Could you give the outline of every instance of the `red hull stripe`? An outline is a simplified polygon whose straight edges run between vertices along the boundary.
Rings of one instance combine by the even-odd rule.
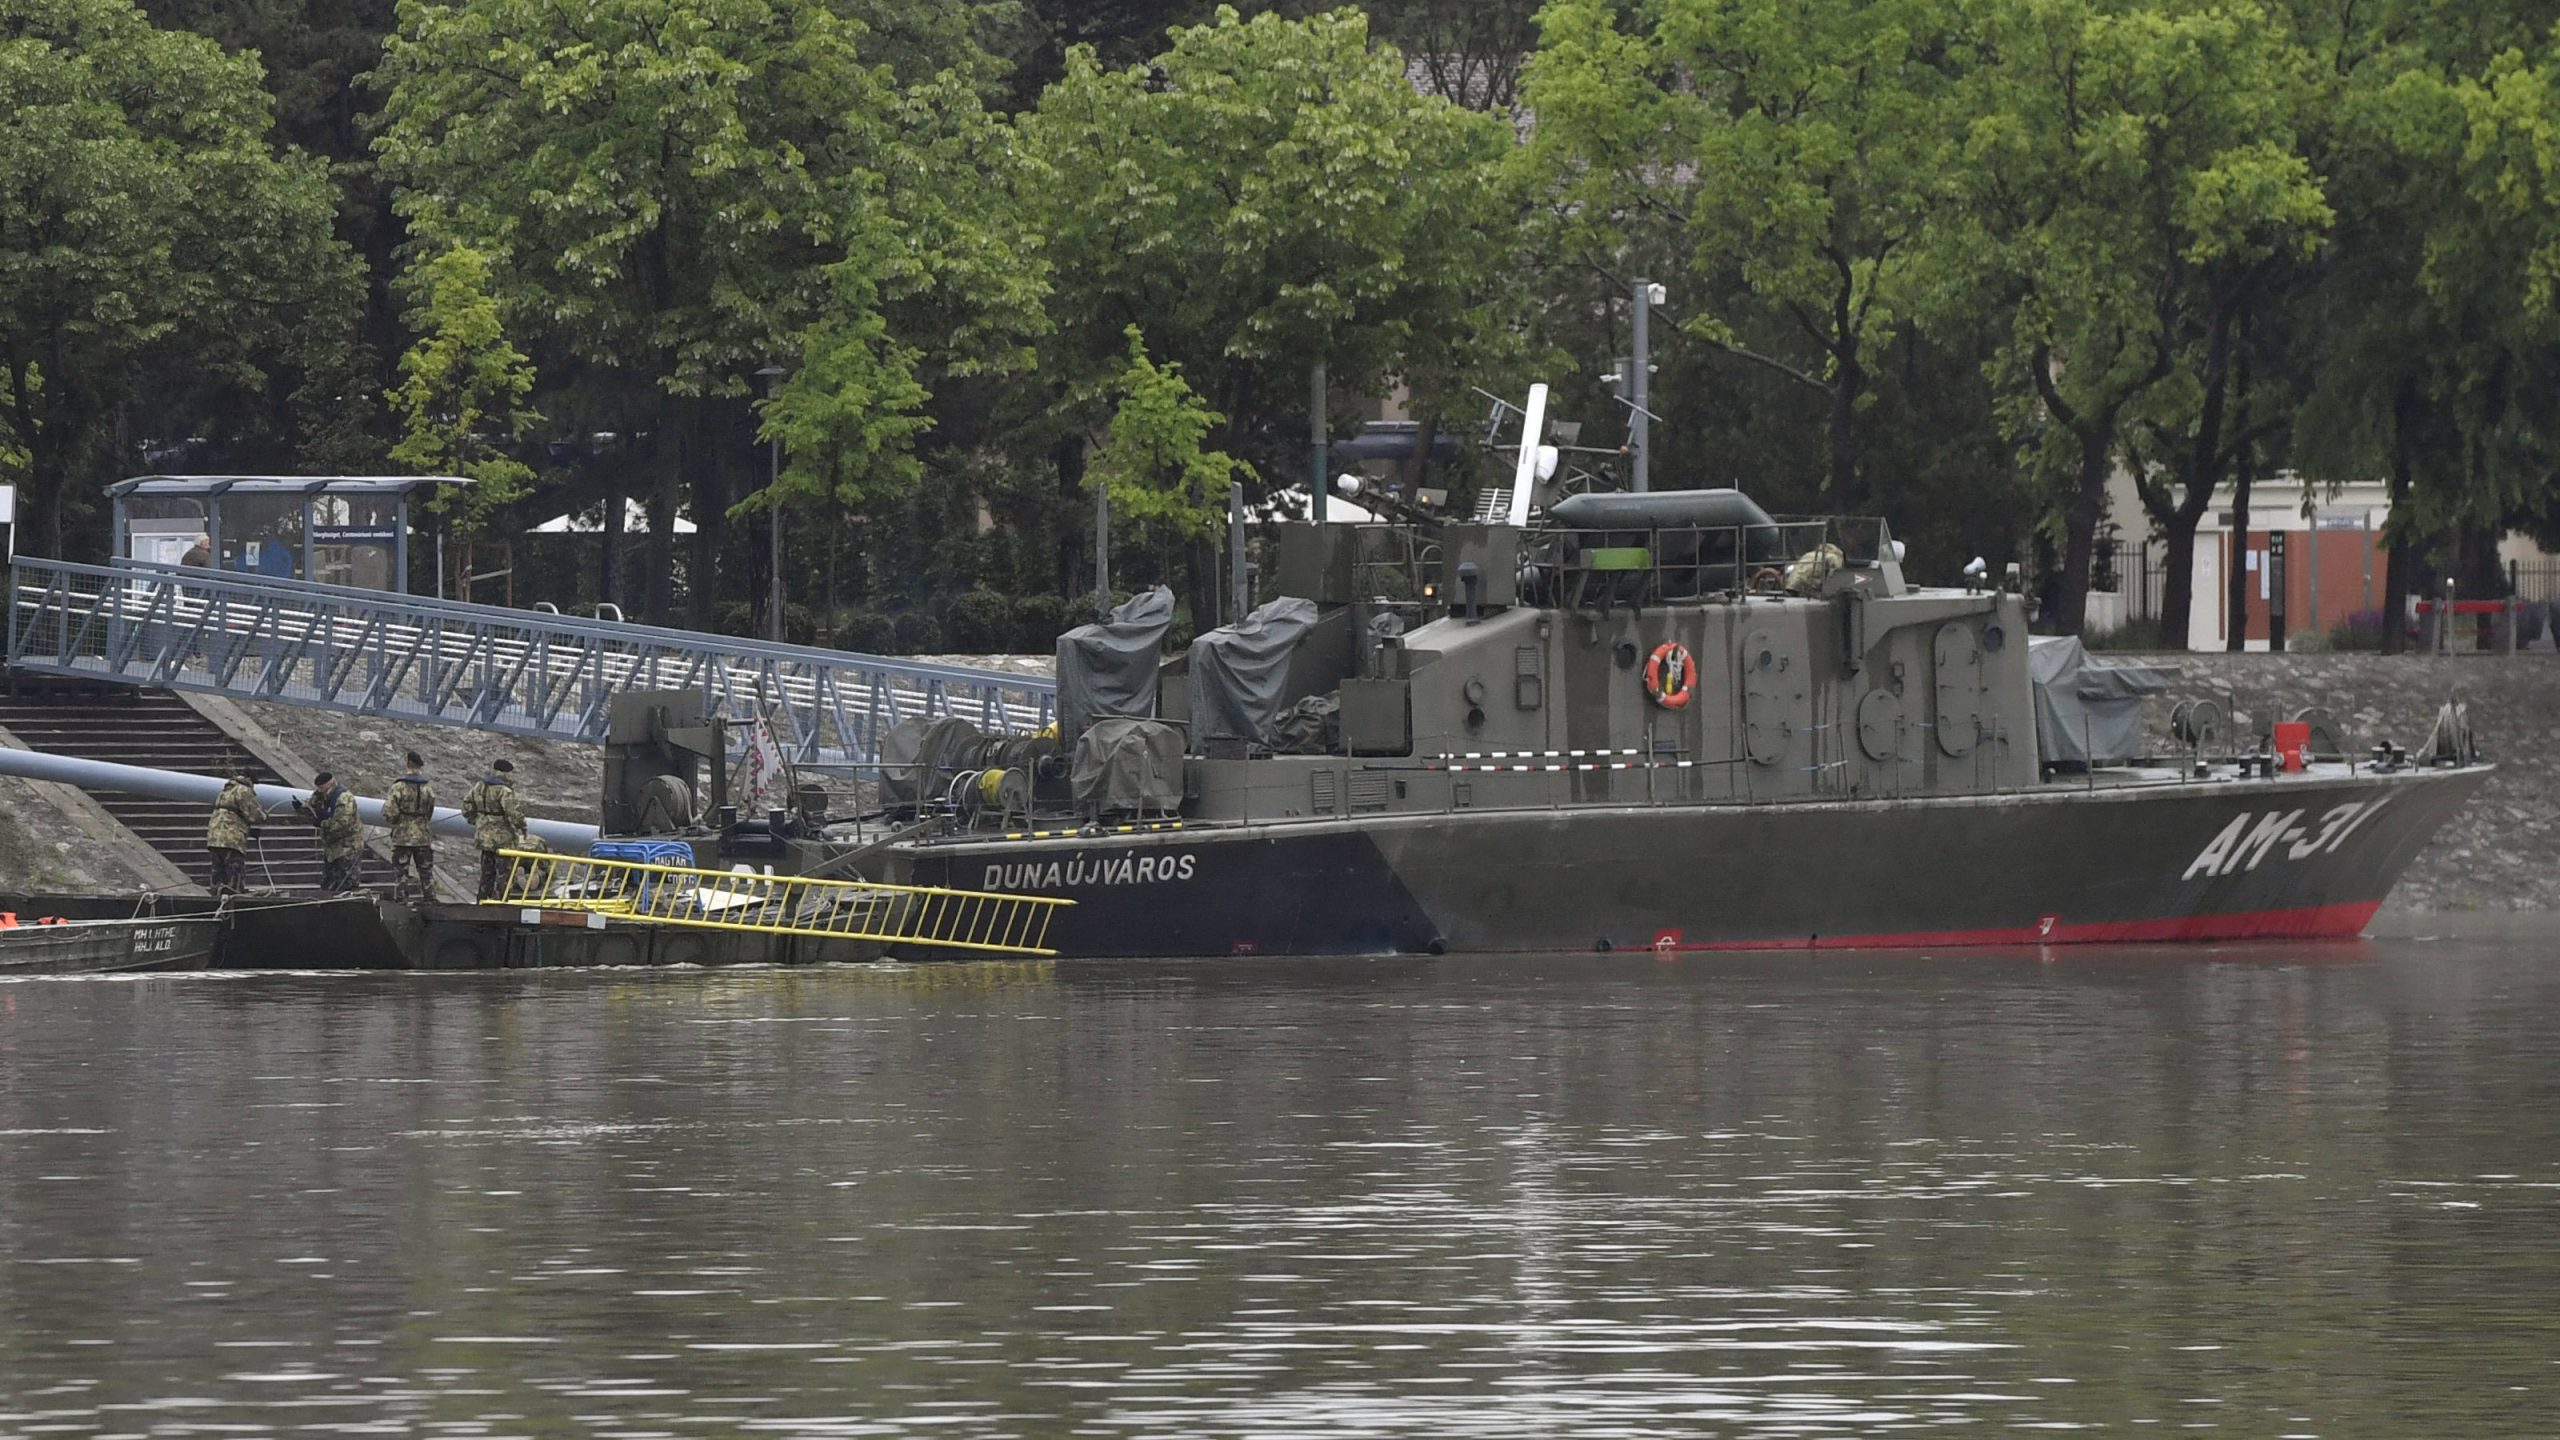
[[[1889,949],[2077,944],[2127,944],[2261,939],[2347,939],[2359,936],[2382,904],[2377,900],[2227,914],[2204,914],[2145,920],[2073,922],[2054,917],[2023,927],[1728,941],[1687,942],[1671,931],[1654,937],[1656,950],[1707,951],[1802,949]]]

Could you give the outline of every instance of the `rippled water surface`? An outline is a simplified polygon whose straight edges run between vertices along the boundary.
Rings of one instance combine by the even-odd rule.
[[[1809,958],[1573,958],[53,981],[0,984],[0,1433],[1613,1436],[1874,1434],[1948,1427],[2215,1428],[2238,1435],[2543,1435],[2560,1421],[2560,928],[2324,948]]]

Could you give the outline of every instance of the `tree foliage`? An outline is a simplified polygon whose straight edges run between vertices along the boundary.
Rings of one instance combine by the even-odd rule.
[[[1226,418],[1208,407],[1180,374],[1180,366],[1152,362],[1138,327],[1127,328],[1127,362],[1112,381],[1115,403],[1106,439],[1093,456],[1088,482],[1106,488],[1115,513],[1140,522],[1158,523],[1186,539],[1210,535],[1221,528],[1227,513],[1227,489],[1232,480],[1252,475],[1250,467],[1219,451],[1203,449],[1204,441]]]
[[[1671,0],[1640,12],[1645,28],[1631,32],[1610,0],[1560,0],[1543,13],[1546,37],[1530,90],[1539,121],[1533,143],[1561,182],[1557,199],[1586,228],[1583,245],[1622,250],[1630,226],[1667,226],[1665,246],[1711,303],[1687,306],[1689,333],[1820,395],[1828,414],[1829,486],[1835,504],[1863,503],[1858,415],[1868,396],[1870,367],[1904,322],[1923,228],[1942,198],[1944,168],[1959,137],[1953,107],[1959,11],[1953,0]],[[1763,316],[1777,322],[1766,342],[1749,333]]]
[[[396,463],[422,471],[465,476],[475,483],[455,500],[440,490],[429,503],[452,508],[455,523],[466,533],[480,528],[491,514],[525,495],[533,478],[532,468],[512,453],[512,446],[540,417],[526,406],[536,378],[526,356],[509,341],[490,287],[490,258],[479,250],[460,246],[441,252],[412,272],[415,301],[409,321],[420,337],[400,360],[400,383],[388,394],[403,431],[390,456]]]
[[[729,479],[743,457],[715,408],[746,403],[758,368],[800,354],[787,424],[809,440],[893,445],[913,430],[849,423],[845,408],[910,390],[908,348],[883,342],[877,307],[930,286],[935,221],[947,218],[957,177],[935,171],[936,137],[975,121],[975,89],[947,26],[915,11],[835,0],[601,0],[572,12],[535,0],[484,0],[462,5],[412,2],[385,56],[389,92],[380,155],[404,187],[400,207],[423,242],[483,247],[498,261],[501,303],[603,381],[627,428],[653,437],[660,516],[689,494],[704,535],[696,563],[709,570]],[[671,526],[652,529],[648,611],[662,616],[668,604]],[[918,22],[899,30],[871,23],[887,15]],[[799,474],[834,467],[804,455]]]
[[[1941,251],[1942,305],[1997,304],[2011,319],[1998,367],[2007,378],[2011,428],[2031,438],[2053,482],[2062,561],[2047,625],[2065,634],[2078,631],[2108,479],[2122,459],[2124,427],[2135,411],[2186,375],[2192,405],[2220,399],[2225,374],[2192,374],[2270,264],[2307,257],[2333,217],[2322,185],[2296,143],[2309,62],[2275,15],[2253,3],[2114,5],[2085,0],[1990,0],[1978,12],[1969,122]]]
[[[255,391],[296,367],[331,337],[354,299],[355,268],[330,232],[334,198],[322,166],[270,144],[272,104],[255,61],[231,56],[200,36],[156,29],[128,0],[0,0],[0,93],[10,117],[9,143],[0,147],[0,414],[19,455],[23,529],[59,554],[72,483],[102,481],[124,461],[104,446],[145,367],[183,357],[203,387]]]
[[[1195,610],[1215,598],[1207,536],[1227,474],[1302,475],[1310,363],[1323,360],[1336,415],[1390,397],[1437,435],[1483,412],[1467,390],[1554,381],[1557,409],[1605,447],[1622,412],[1602,381],[1627,351],[1635,277],[1671,284],[1655,334],[1656,484],[1750,486],[1778,508],[1871,508],[1887,515],[1925,579],[2039,533],[2051,554],[2046,625],[2071,628],[2108,522],[2167,546],[2166,630],[2181,629],[2197,525],[2257,474],[2390,482],[2391,602],[2434,571],[2480,572],[2508,524],[2560,529],[2560,411],[2540,379],[2560,342],[2560,60],[2548,0],[1469,0],[1099,0],[0,0],[12,143],[0,159],[0,469],[23,484],[31,544],[51,544],[98,480],[160,465],[340,469],[383,460],[479,475],[474,522],[639,494],[653,515],[642,610],[662,619],[681,585],[702,624],[761,603],[765,546],[731,519],[785,506],[795,598],[907,612],[974,589],[1076,591],[1089,485],[1112,486],[1127,517],[1120,571],[1189,581]],[[702,531],[680,558],[665,522],[686,506]],[[610,557],[591,597],[627,600]],[[2101,513],[2128,474],[2137,508]]]
[[[1119,369],[1118,337],[1137,324],[1225,413],[1228,440],[1250,449],[1279,417],[1299,411],[1306,363],[1321,357],[1336,388],[1371,393],[1441,355],[1481,303],[1502,251],[1491,235],[1491,174],[1503,151],[1504,123],[1415,90],[1397,53],[1371,43],[1365,18],[1353,10],[1293,21],[1221,10],[1215,23],[1177,31],[1171,48],[1149,66],[1110,71],[1081,49],[1022,126],[1025,207],[1054,269],[1053,330],[1042,361],[1072,403],[1095,401]]]

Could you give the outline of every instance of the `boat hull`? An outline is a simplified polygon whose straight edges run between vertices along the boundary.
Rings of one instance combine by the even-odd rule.
[[[224,926],[218,917],[160,915],[116,920],[82,920],[56,924],[22,925],[0,931],[0,977],[92,974],[203,969],[209,963]]]
[[[1780,949],[2346,938],[2358,934],[2445,819],[2487,778],[2489,766],[2444,770],[2296,776],[1953,798],[1749,806],[1592,806],[1391,816],[1012,841],[956,841],[910,847],[902,858],[916,883],[1074,899],[1050,935],[1061,955],[1374,954],[1459,950]]]

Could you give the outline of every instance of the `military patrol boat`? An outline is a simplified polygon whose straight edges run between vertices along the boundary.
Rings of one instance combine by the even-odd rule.
[[[1060,640],[1057,736],[985,736],[955,717],[904,721],[883,745],[885,811],[865,829],[802,846],[802,862],[900,883],[1073,899],[1050,934],[1060,954],[1089,956],[1934,946],[2355,936],[2429,837],[2487,775],[2453,706],[2418,753],[2359,745],[2316,710],[2250,734],[2209,701],[2180,708],[2174,736],[2145,741],[2140,707],[2161,676],[2093,664],[2073,640],[2031,642],[2022,597],[1992,584],[1927,589],[1908,582],[1881,520],[1777,520],[1736,490],[1561,494],[1532,418],[1512,481],[1461,518],[1435,517],[1407,498],[1388,524],[1286,524],[1277,530],[1276,599],[1160,661],[1173,602],[1157,591]]]
[[[2147,745],[2139,712],[2160,676],[2091,664],[2073,640],[2031,642],[2022,597],[1987,583],[1938,590],[1909,584],[1881,520],[1776,520],[1735,490],[1557,495],[1532,396],[1512,488],[1491,493],[1466,520],[1280,526],[1274,601],[1158,664],[1170,597],[1143,597],[1061,641],[1059,739],[973,741],[944,720],[910,727],[891,786],[925,828],[870,855],[866,868],[911,883],[1073,898],[1053,940],[1067,955],[1338,954],[1496,949],[1865,947],[2354,936],[2439,825],[2487,776],[2455,706],[2417,753],[2357,745],[2317,710],[2248,735],[2211,702],[2181,707],[2174,734]]]

